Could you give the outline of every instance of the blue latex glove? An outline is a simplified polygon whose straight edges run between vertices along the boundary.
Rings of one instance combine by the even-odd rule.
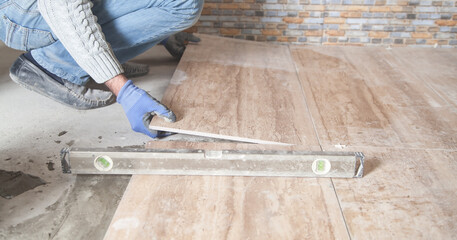
[[[149,129],[149,125],[153,117],[156,115],[162,118],[168,122],[175,122],[176,118],[175,114],[165,106],[146,92],[139,88],[134,85],[130,79],[121,89],[119,93],[117,98],[117,102],[121,104],[124,110],[133,130],[137,132],[143,133],[153,138],[158,137],[158,133],[155,131]]]

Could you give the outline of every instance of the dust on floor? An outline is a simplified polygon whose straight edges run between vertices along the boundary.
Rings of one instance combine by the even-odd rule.
[[[22,52],[16,51],[0,46],[0,123],[0,169],[7,171],[18,171],[38,177],[47,183],[22,193],[11,199],[0,198],[0,239],[80,239],[102,239],[113,214],[129,180],[129,176],[78,176],[61,173],[59,154],[61,149],[69,146],[102,148],[121,146],[141,145],[150,140],[147,136],[133,132],[121,106],[117,104],[99,109],[84,111],[71,109],[17,85],[10,80],[8,68]],[[134,61],[150,64],[150,73],[146,76],[134,79],[135,84],[144,89],[157,98],[161,98],[178,63],[160,45],[139,57]]]

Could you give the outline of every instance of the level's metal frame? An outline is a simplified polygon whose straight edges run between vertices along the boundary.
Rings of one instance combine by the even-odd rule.
[[[296,151],[257,151],[224,150],[220,151],[208,150],[178,150],[146,149],[142,148],[136,149],[98,149],[76,148],[64,148],[61,152],[61,160],[63,172],[77,174],[150,174],[159,175],[208,175],[231,176],[276,176],[299,177],[327,177],[344,178],[363,177],[364,154],[360,152],[318,152]]]

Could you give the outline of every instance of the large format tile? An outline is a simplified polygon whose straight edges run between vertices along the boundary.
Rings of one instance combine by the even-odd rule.
[[[308,103],[311,114],[314,120],[320,141],[325,150],[332,150],[332,146],[336,145],[420,148],[449,149],[456,149],[457,143],[457,110],[440,96],[423,81],[408,72],[414,70],[402,66],[390,51],[382,48],[366,48],[342,47],[314,48],[292,47],[292,52]],[[430,68],[441,63],[430,61]]]
[[[420,73],[435,72],[434,66],[447,63],[437,56],[448,56],[449,53],[435,53],[434,58],[414,60],[422,64],[405,64],[405,58],[415,59],[423,56],[424,50],[409,51],[403,50],[388,50],[380,48],[324,48],[292,47],[292,52],[312,116],[315,123],[321,145],[326,150],[334,150],[336,146],[347,151],[362,151],[366,154],[365,165],[366,175],[361,179],[332,179],[350,236],[355,239],[452,239],[457,233],[457,225],[454,218],[457,213],[457,178],[455,174],[457,167],[456,157],[457,113],[450,93],[455,89],[452,78],[442,79],[447,73],[424,75]]]
[[[352,239],[454,239],[457,234],[457,223],[455,219],[457,212],[457,151],[429,150],[418,150],[396,149],[392,148],[380,149],[366,148],[362,149],[367,156],[366,163],[367,174],[361,179],[333,179],[334,184],[345,218]]]
[[[258,143],[265,143],[265,141],[304,145],[318,145],[304,100],[303,93],[287,46],[260,43],[208,36],[202,36],[202,41],[197,45],[189,45],[180,62],[162,101],[166,105],[176,113],[178,119],[176,123],[167,123],[160,119],[153,119],[150,126],[153,129],[197,135],[207,136]]]

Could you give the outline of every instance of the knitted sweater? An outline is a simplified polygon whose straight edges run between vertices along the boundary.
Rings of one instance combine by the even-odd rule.
[[[97,22],[97,17],[93,14],[91,9],[93,5],[90,0],[38,0],[38,7],[41,14],[54,33],[81,68],[85,70],[96,82],[103,83],[119,74],[123,72],[122,66],[115,56],[110,46],[106,41],[100,26]]]

